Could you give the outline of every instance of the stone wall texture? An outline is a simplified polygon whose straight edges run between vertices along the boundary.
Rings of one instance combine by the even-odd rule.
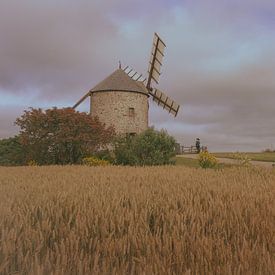
[[[148,96],[145,94],[133,92],[113,91],[105,91],[101,92],[93,92],[91,96],[91,116],[98,116],[99,120],[104,123],[108,126],[113,126],[117,134],[140,133],[148,128],[148,111],[149,105],[148,100]]]

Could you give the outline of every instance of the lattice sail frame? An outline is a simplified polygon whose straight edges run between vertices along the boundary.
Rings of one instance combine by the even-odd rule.
[[[166,47],[165,43],[162,40],[156,33],[154,34],[152,51],[151,51],[149,64],[148,71],[148,80],[128,66],[123,69],[132,79],[143,82],[147,81],[146,87],[154,102],[170,113],[176,117],[179,111],[180,105],[170,98],[163,92],[155,88],[151,88],[151,83],[152,79],[157,85],[161,74],[161,68],[164,55],[164,51]]]
[[[157,89],[153,89],[153,90],[149,92],[152,97],[154,102],[155,102],[164,109],[176,117],[178,113],[180,106],[180,105],[170,98],[164,93],[161,91]]]
[[[133,79],[133,80],[143,82],[143,83],[148,79],[146,78],[141,74],[135,71],[135,70],[128,66],[126,66],[123,70],[127,75]]]
[[[154,35],[153,42],[153,44],[151,53],[150,58],[148,70],[149,78],[148,76],[147,88],[150,89],[151,87],[151,80],[153,80],[157,85],[159,82],[159,78],[161,74],[161,70],[162,62],[164,55],[164,51],[166,47],[165,43],[164,43],[158,35],[156,32]]]

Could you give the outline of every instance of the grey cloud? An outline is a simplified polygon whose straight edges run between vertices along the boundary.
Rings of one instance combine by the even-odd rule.
[[[102,71],[110,54],[110,45],[109,40],[116,40],[116,30],[104,15],[104,13],[100,13],[98,7],[82,2],[81,9],[75,2],[69,1],[68,5],[63,0],[63,5],[54,2],[46,3],[39,1],[5,1],[1,3],[0,16],[0,53],[1,57],[0,74],[0,85],[10,91],[16,93],[24,91],[27,88],[32,88],[40,91],[42,97],[46,98],[50,96],[56,98],[61,95],[82,89],[90,84],[89,80],[98,75],[98,71]]]

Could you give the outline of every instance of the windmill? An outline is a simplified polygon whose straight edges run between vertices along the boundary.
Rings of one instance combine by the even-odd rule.
[[[162,39],[155,32],[153,40],[153,45],[150,57],[148,72],[148,77],[146,78],[141,74],[137,72],[128,66],[122,69],[120,64],[118,69],[112,74],[93,88],[78,101],[73,107],[74,108],[78,107],[86,98],[90,96],[90,114],[98,117],[100,121],[101,121],[107,125],[112,125],[118,133],[134,134],[142,132],[148,128],[148,98],[151,97],[154,102],[176,118],[179,111],[180,105],[178,104],[163,92],[153,86],[152,83],[158,84],[161,73],[162,62],[166,46]]]

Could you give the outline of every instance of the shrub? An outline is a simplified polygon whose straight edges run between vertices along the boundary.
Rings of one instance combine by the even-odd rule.
[[[13,166],[22,165],[26,164],[25,153],[25,152],[18,136],[14,136],[6,139],[1,139],[0,142],[0,165],[7,166]]]
[[[92,157],[94,156],[90,157],[83,158],[82,162],[84,165],[91,166],[106,166],[110,164],[107,160],[100,159],[96,157]]]
[[[274,149],[273,149],[268,148],[262,151],[265,153],[274,153],[275,151]]]
[[[113,163],[115,162],[115,158],[114,153],[110,150],[108,149],[104,149],[106,150],[101,150],[95,153],[94,156],[95,157],[99,159],[108,161],[109,163]]]
[[[213,155],[206,151],[199,153],[199,165],[203,168],[214,168],[218,163],[218,162],[214,155]]]
[[[154,130],[153,128],[149,128],[149,129],[140,134],[135,136],[125,137],[121,137],[116,140],[114,146],[114,151],[116,164],[138,166],[152,165],[156,165],[175,164],[171,159],[176,155],[175,151],[176,145],[175,139],[171,136],[169,136],[167,132],[163,130],[159,131]]]
[[[237,160],[238,164],[238,165],[247,167],[248,166],[252,165],[251,164],[250,162],[251,160],[248,156],[248,155],[241,153],[235,153],[233,156],[233,158]]]
[[[38,164],[35,160],[31,160],[28,162],[28,166],[38,166]]]

